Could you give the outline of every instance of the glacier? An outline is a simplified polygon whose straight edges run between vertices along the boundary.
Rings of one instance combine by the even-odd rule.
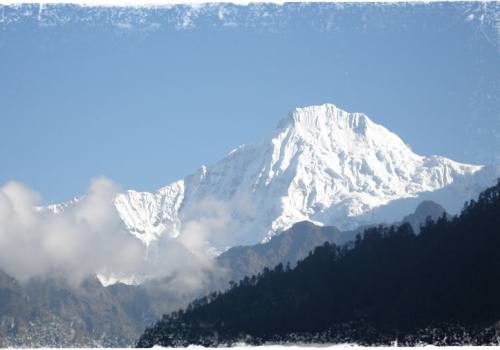
[[[422,156],[414,153],[402,139],[384,127],[375,123],[362,113],[349,113],[331,104],[295,108],[279,123],[273,136],[253,144],[239,146],[213,165],[203,166],[193,174],[152,192],[127,191],[116,196],[114,204],[127,230],[148,246],[162,237],[179,238],[189,224],[196,223],[201,215],[211,223],[223,217],[222,224],[212,226],[214,231],[227,229],[227,233],[205,232],[206,248],[216,255],[232,246],[253,244],[268,241],[271,237],[298,222],[307,220],[320,225],[333,225],[341,229],[352,229],[358,226],[382,222],[394,222],[415,209],[422,200],[431,199],[441,204],[450,214],[459,211],[464,202],[492,184],[500,173],[499,169],[477,165],[462,164],[440,156]]]

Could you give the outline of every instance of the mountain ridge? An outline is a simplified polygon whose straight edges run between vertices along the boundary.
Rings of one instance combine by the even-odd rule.
[[[293,223],[305,220],[320,224],[336,223],[343,230],[370,223],[368,218],[359,223],[355,218],[393,200],[408,197],[416,197],[421,193],[434,191],[450,185],[458,178],[470,176],[480,171],[483,167],[458,163],[443,157],[435,156],[426,157],[415,154],[399,137],[361,113],[348,113],[330,104],[295,109],[279,122],[274,136],[254,144],[242,145],[229,152],[222,160],[209,167],[203,166],[190,176],[172,183],[153,193],[129,191],[116,197],[115,204],[121,217],[128,229],[148,245],[164,234],[175,237],[181,234],[183,223],[191,219],[189,214],[197,204],[209,198],[228,204],[232,209],[229,215],[245,225],[239,225],[243,233],[226,242],[212,242],[220,252],[234,245],[251,244],[268,240],[276,233],[290,227]],[[390,223],[402,217],[388,217]]]
[[[126,191],[115,196],[114,204],[125,228],[148,247],[163,237],[178,239],[186,230],[200,223],[206,228],[202,235],[208,252],[215,256],[234,246],[266,242],[276,234],[301,221],[309,221],[319,225],[335,225],[344,231],[375,223],[400,221],[408,212],[413,212],[420,201],[428,199],[441,203],[449,214],[455,214],[460,210],[455,203],[462,203],[493,183],[500,174],[500,167],[462,164],[440,156],[422,156],[413,152],[401,138],[362,113],[349,113],[331,104],[295,108],[278,123],[273,135],[253,144],[246,144],[235,148],[219,161],[210,166],[202,166],[194,173],[152,192]],[[65,209],[68,203],[48,207],[55,212]],[[214,227],[206,224],[214,219],[225,223]]]

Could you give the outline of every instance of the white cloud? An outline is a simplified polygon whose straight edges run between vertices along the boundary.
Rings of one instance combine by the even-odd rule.
[[[217,202],[203,204],[200,209],[209,216],[201,215],[199,219],[188,220],[180,240],[164,237],[148,248],[139,240],[126,231],[112,203],[119,188],[108,179],[98,178],[91,181],[87,194],[57,214],[47,210],[37,210],[36,206],[41,197],[19,182],[9,182],[0,188],[0,268],[22,282],[26,281],[33,277],[43,277],[54,274],[63,276],[72,284],[77,284],[88,276],[99,275],[105,280],[112,281],[120,280],[141,281],[147,278],[168,278],[168,289],[190,291],[204,287],[208,282],[208,274],[218,272],[214,259],[206,251],[205,242],[214,231],[222,232],[229,219],[227,207]]]
[[[40,198],[35,192],[17,182],[10,182],[0,188],[0,268],[23,282],[32,277],[55,273],[62,274],[75,284],[90,275],[111,270],[123,273],[131,272],[142,259],[144,252],[144,247],[121,228],[119,218],[110,203],[118,188],[110,181],[103,178],[92,180],[87,196],[62,214],[56,215],[46,211],[41,211],[34,209]]]

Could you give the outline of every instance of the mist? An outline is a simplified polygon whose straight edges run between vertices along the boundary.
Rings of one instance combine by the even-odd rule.
[[[224,273],[215,262],[214,255],[207,252],[206,245],[209,238],[216,232],[225,232],[224,227],[229,225],[230,219],[227,208],[222,204],[215,202],[204,203],[185,224],[181,233],[177,239],[164,236],[148,247],[126,230],[113,204],[113,198],[122,190],[110,180],[102,177],[91,180],[87,193],[56,214],[49,210],[37,206],[41,203],[41,196],[20,182],[9,182],[0,188],[0,269],[23,283],[34,277],[42,278],[56,274],[76,286],[87,277],[96,276],[106,285],[117,281],[132,283],[138,283],[153,279],[167,279],[166,289],[173,290],[191,291],[202,288],[208,284],[211,275]]]

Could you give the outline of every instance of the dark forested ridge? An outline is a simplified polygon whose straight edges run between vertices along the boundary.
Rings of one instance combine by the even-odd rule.
[[[243,341],[256,344],[269,341],[355,342],[365,344],[387,344],[397,340],[400,344],[434,343],[439,344],[498,344],[498,323],[500,315],[500,183],[483,192],[477,200],[466,203],[460,216],[448,219],[444,215],[435,222],[429,221],[417,236],[409,224],[389,227],[369,228],[350,245],[338,246],[327,243],[319,247],[292,270],[280,265],[251,278],[246,278],[224,293],[216,293],[192,303],[186,310],[166,315],[154,327],[147,329],[139,341],[138,346],[147,347],[157,344],[168,346],[184,346],[188,344],[217,345]]]

